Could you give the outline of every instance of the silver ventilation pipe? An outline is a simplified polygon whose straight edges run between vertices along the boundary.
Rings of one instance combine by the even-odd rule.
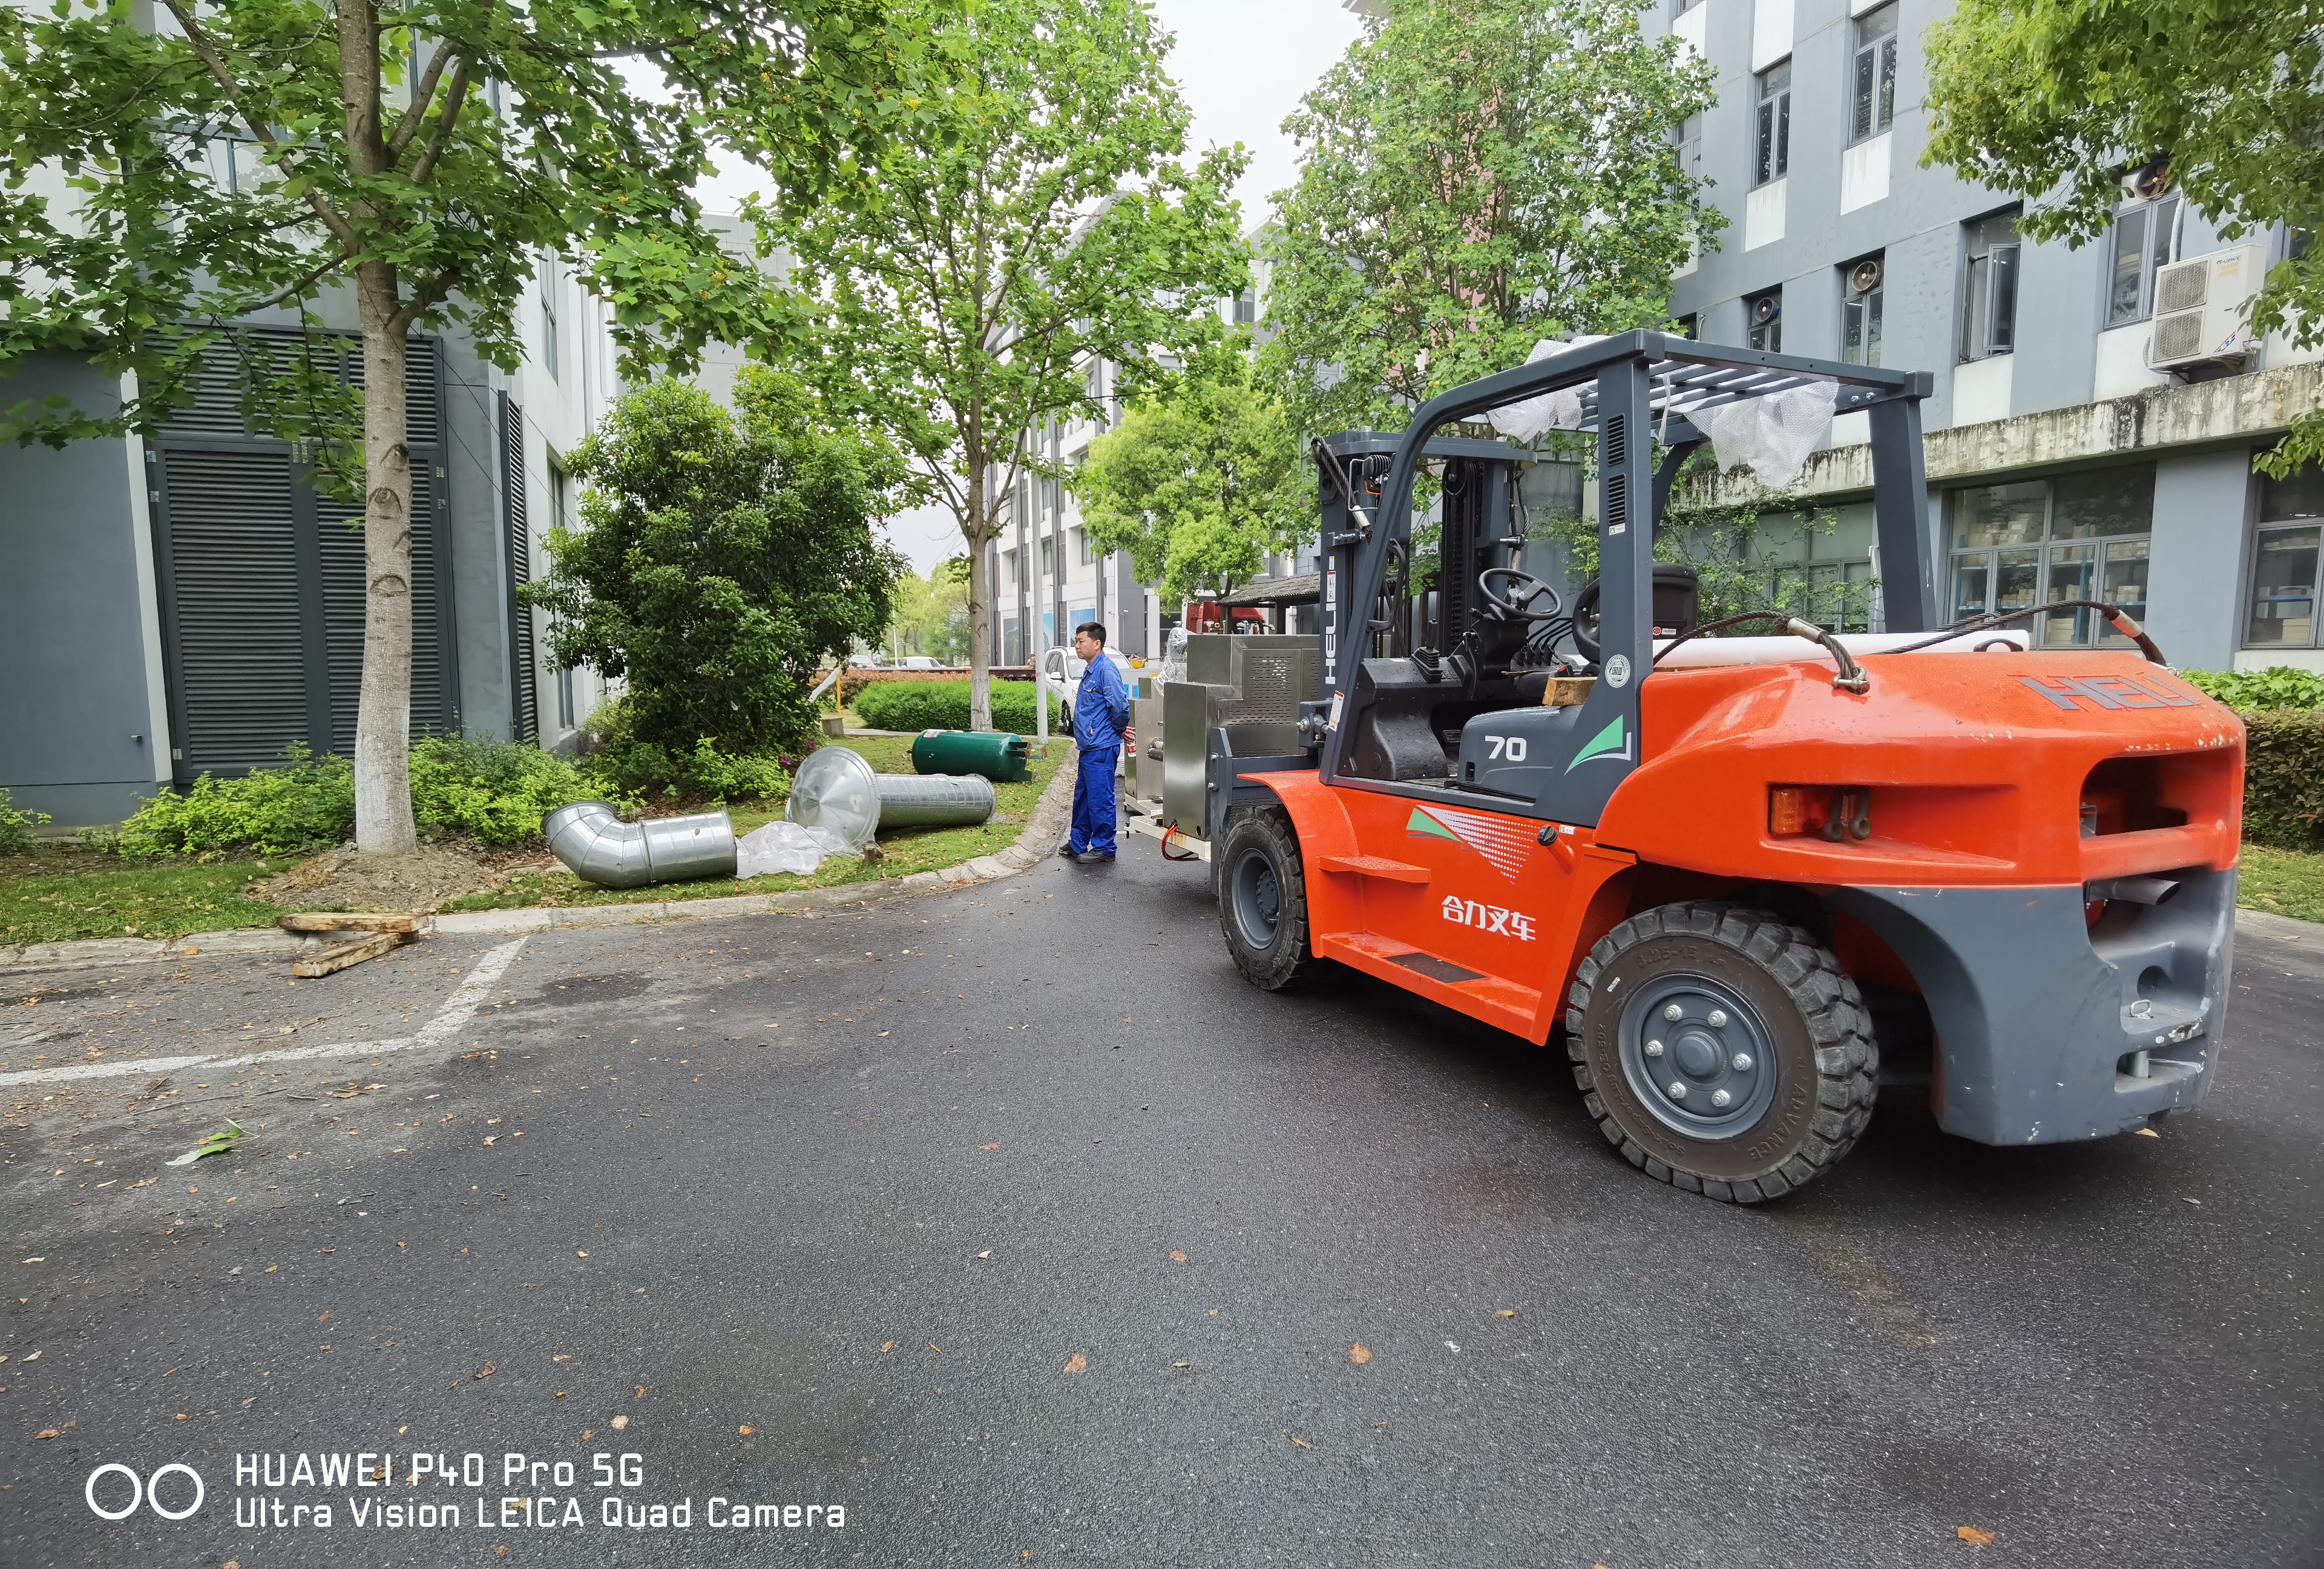
[[[610,804],[592,801],[571,804],[549,813],[543,821],[543,833],[554,854],[574,874],[598,886],[622,889],[706,877],[733,877],[736,868],[735,837],[725,810],[623,824]]]

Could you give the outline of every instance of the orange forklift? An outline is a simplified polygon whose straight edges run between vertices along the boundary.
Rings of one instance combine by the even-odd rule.
[[[2084,1140],[2139,1130],[2192,1109],[2209,1086],[2227,1000],[2245,748],[2241,722],[2176,676],[2129,615],[2098,601],[2056,602],[1938,626],[1919,414],[1928,375],[1753,352],[1639,330],[1573,348],[1435,397],[1400,436],[1355,432],[1316,444],[1322,487],[1321,691],[1298,706],[1296,751],[1238,755],[1231,729],[1207,735],[1208,834],[1226,947],[1252,984],[1275,991],[1336,961],[1544,1046],[1561,1039],[1590,1113],[1628,1162],[1659,1180],[1729,1203],[1775,1199],[1830,1170],[1863,1134],[1881,1087],[1925,1093],[1943,1130],[1995,1146]],[[1806,390],[1868,418],[1883,630],[1845,636],[1775,612],[1698,625],[1692,575],[1653,560],[1653,535],[1681,462],[1718,430],[1747,429],[1757,411],[1735,405]],[[1517,447],[1438,431],[1553,392],[1594,443],[1600,577],[1565,606],[1554,586],[1512,563],[1526,537]],[[1439,647],[1405,647],[1415,482],[1424,467],[1437,479]],[[2114,648],[2033,653],[2023,623],[2034,614],[2093,616]]]

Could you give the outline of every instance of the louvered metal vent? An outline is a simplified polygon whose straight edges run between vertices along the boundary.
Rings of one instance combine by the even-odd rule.
[[[516,600],[515,590],[530,583],[531,551],[527,500],[523,414],[521,407],[503,392],[497,395],[502,447],[503,489],[511,595],[512,725],[515,739],[525,742],[536,741],[539,731],[534,612]]]
[[[278,762],[290,742],[310,740],[302,601],[288,452],[227,452],[175,449],[166,451],[162,466],[168,490],[180,778],[190,779],[208,770],[240,771]]]
[[[1605,483],[1605,527],[1609,532],[1624,529],[1628,522],[1628,473],[1617,471],[1608,475]]]

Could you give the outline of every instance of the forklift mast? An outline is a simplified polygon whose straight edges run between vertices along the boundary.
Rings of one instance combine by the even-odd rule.
[[[1510,802],[1502,808],[1554,822],[1595,826],[1615,790],[1639,763],[1640,687],[1654,663],[1654,534],[1681,462],[1708,439],[1699,418],[1720,405],[1815,383],[1836,383],[1835,412],[1868,412],[1882,609],[1888,632],[1924,632],[1937,623],[1918,403],[1932,387],[1929,374],[1831,364],[1716,346],[1642,329],[1619,335],[1459,387],[1423,405],[1401,435],[1352,431],[1325,442],[1321,490],[1321,691],[1302,711],[1304,734],[1319,747],[1323,782],[1408,794],[1425,783],[1370,777],[1350,766],[1355,706],[1367,697],[1367,660],[1409,658],[1402,615],[1375,616],[1384,594],[1406,595],[1411,578],[1412,495],[1423,463],[1441,466],[1440,657],[1466,639],[1460,673],[1524,663],[1524,627],[1485,614],[1479,576],[1511,562],[1526,534],[1516,493],[1527,452],[1503,441],[1435,437],[1442,427],[1556,390],[1581,390],[1581,431],[1595,434],[1600,562],[1597,679],[1555,755],[1541,758],[1545,780],[1529,807]],[[1401,671],[1380,668],[1369,679],[1402,679]]]

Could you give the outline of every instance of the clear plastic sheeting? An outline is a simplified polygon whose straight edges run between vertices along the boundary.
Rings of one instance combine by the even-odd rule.
[[[818,871],[823,860],[834,856],[853,856],[861,853],[833,830],[782,819],[763,826],[745,835],[737,842],[735,875],[738,881],[782,872],[809,877]]]
[[[1550,429],[1578,429],[1583,425],[1585,388],[1577,386],[1551,392],[1489,411],[1488,419],[1499,434],[1528,446]],[[1567,341],[1546,338],[1537,340],[1525,363],[1533,364],[1572,348],[1600,341],[1605,335],[1584,334]]]
[[[784,818],[805,827],[826,829],[847,845],[850,854],[858,854],[873,839],[881,819],[881,798],[874,770],[860,753],[840,744],[819,747],[804,761],[795,773]]]
[[[1839,386],[1830,382],[1814,382],[1720,405],[1708,411],[1698,422],[1711,439],[1721,471],[1741,466],[1749,467],[1760,483],[1772,489],[1783,489],[1796,481],[1809,457],[1829,436]]]
[[[1185,626],[1172,628],[1167,635],[1158,673],[1160,683],[1181,682],[1186,680],[1188,634]]]

